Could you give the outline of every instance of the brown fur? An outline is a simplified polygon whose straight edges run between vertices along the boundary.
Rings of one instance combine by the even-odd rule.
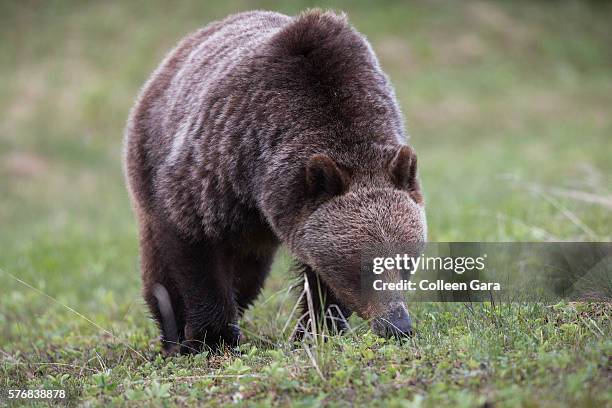
[[[325,295],[348,315],[352,310],[367,318],[383,314],[386,304],[370,304],[359,296],[359,250],[381,242],[423,242],[426,234],[423,203],[416,176],[416,157],[411,148],[402,145],[406,137],[393,91],[367,41],[340,16],[314,10],[293,18],[270,12],[248,12],[230,16],[186,37],[167,57],[145,85],[131,113],[126,132],[125,161],[126,175],[139,225],[144,297],[160,325],[166,353],[179,351],[174,343],[183,343],[182,351],[199,350],[204,343],[214,347],[222,341],[234,346],[239,340],[238,318],[259,294],[278,245],[284,243],[305,269],[309,278],[319,277]],[[157,284],[167,289],[178,333],[163,329],[164,312],[154,291]]]

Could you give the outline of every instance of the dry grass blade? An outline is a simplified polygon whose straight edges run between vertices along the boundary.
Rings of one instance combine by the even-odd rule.
[[[326,380],[317,363],[310,349],[306,343],[302,341],[302,344],[307,354],[318,374],[320,378],[324,381],[326,381]]]

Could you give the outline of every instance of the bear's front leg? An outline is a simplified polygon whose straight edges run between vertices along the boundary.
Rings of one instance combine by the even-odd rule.
[[[230,321],[226,323],[221,323],[217,321],[213,321],[209,319],[202,321],[195,317],[192,319],[188,319],[185,329],[185,340],[181,345],[181,354],[193,354],[201,352],[205,349],[209,349],[214,352],[218,351],[224,346],[231,348],[238,346],[241,334],[238,323]]]
[[[185,339],[181,345],[181,354],[198,353],[207,348],[217,351],[223,346],[233,348],[238,345],[240,337],[240,330],[238,326],[238,309],[235,299],[235,290],[232,282],[231,271],[223,265],[222,258],[216,249],[212,247],[200,248],[200,252],[191,259],[194,264],[190,267],[185,264],[180,272],[179,285],[185,306]]]

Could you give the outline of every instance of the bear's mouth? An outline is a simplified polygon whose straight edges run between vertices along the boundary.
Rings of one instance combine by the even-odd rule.
[[[381,315],[371,320],[371,328],[374,333],[382,337],[389,338],[402,338],[409,337],[414,335],[412,320],[404,303],[402,302],[397,302],[392,305],[391,308]]]

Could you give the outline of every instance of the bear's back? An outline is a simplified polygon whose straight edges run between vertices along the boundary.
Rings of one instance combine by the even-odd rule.
[[[183,145],[192,142],[189,138],[197,133],[192,130],[202,128],[202,121],[208,118],[207,111],[214,110],[226,101],[214,100],[215,91],[224,81],[229,73],[251,55],[271,36],[280,30],[291,18],[278,13],[258,11],[252,11],[234,15],[204,28],[184,39],[170,55],[177,54],[185,55],[179,64],[162,64],[162,76],[171,76],[162,98],[158,98],[151,108],[157,112],[152,116],[157,120],[164,119],[160,124],[163,137],[158,141],[166,146],[166,162],[170,164],[176,160],[183,149]],[[163,72],[164,68],[171,72]]]
[[[182,171],[189,171],[196,162],[201,162],[203,156],[193,157],[194,139],[202,135],[198,130],[204,127],[203,120],[209,120],[212,112],[222,107],[223,100],[214,100],[215,92],[232,68],[246,59],[267,39],[291,21],[290,17],[274,12],[252,11],[232,15],[221,21],[214,22],[182,39],[175,48],[171,50],[143,87],[130,115],[126,129],[125,150],[125,169],[130,191],[137,208],[151,212],[165,206],[161,201],[168,197],[169,185],[175,184],[175,179],[183,178]],[[186,189],[182,198],[170,193],[175,199],[172,207],[183,205],[195,208],[193,192]],[[170,213],[177,213],[176,208],[170,208]]]

